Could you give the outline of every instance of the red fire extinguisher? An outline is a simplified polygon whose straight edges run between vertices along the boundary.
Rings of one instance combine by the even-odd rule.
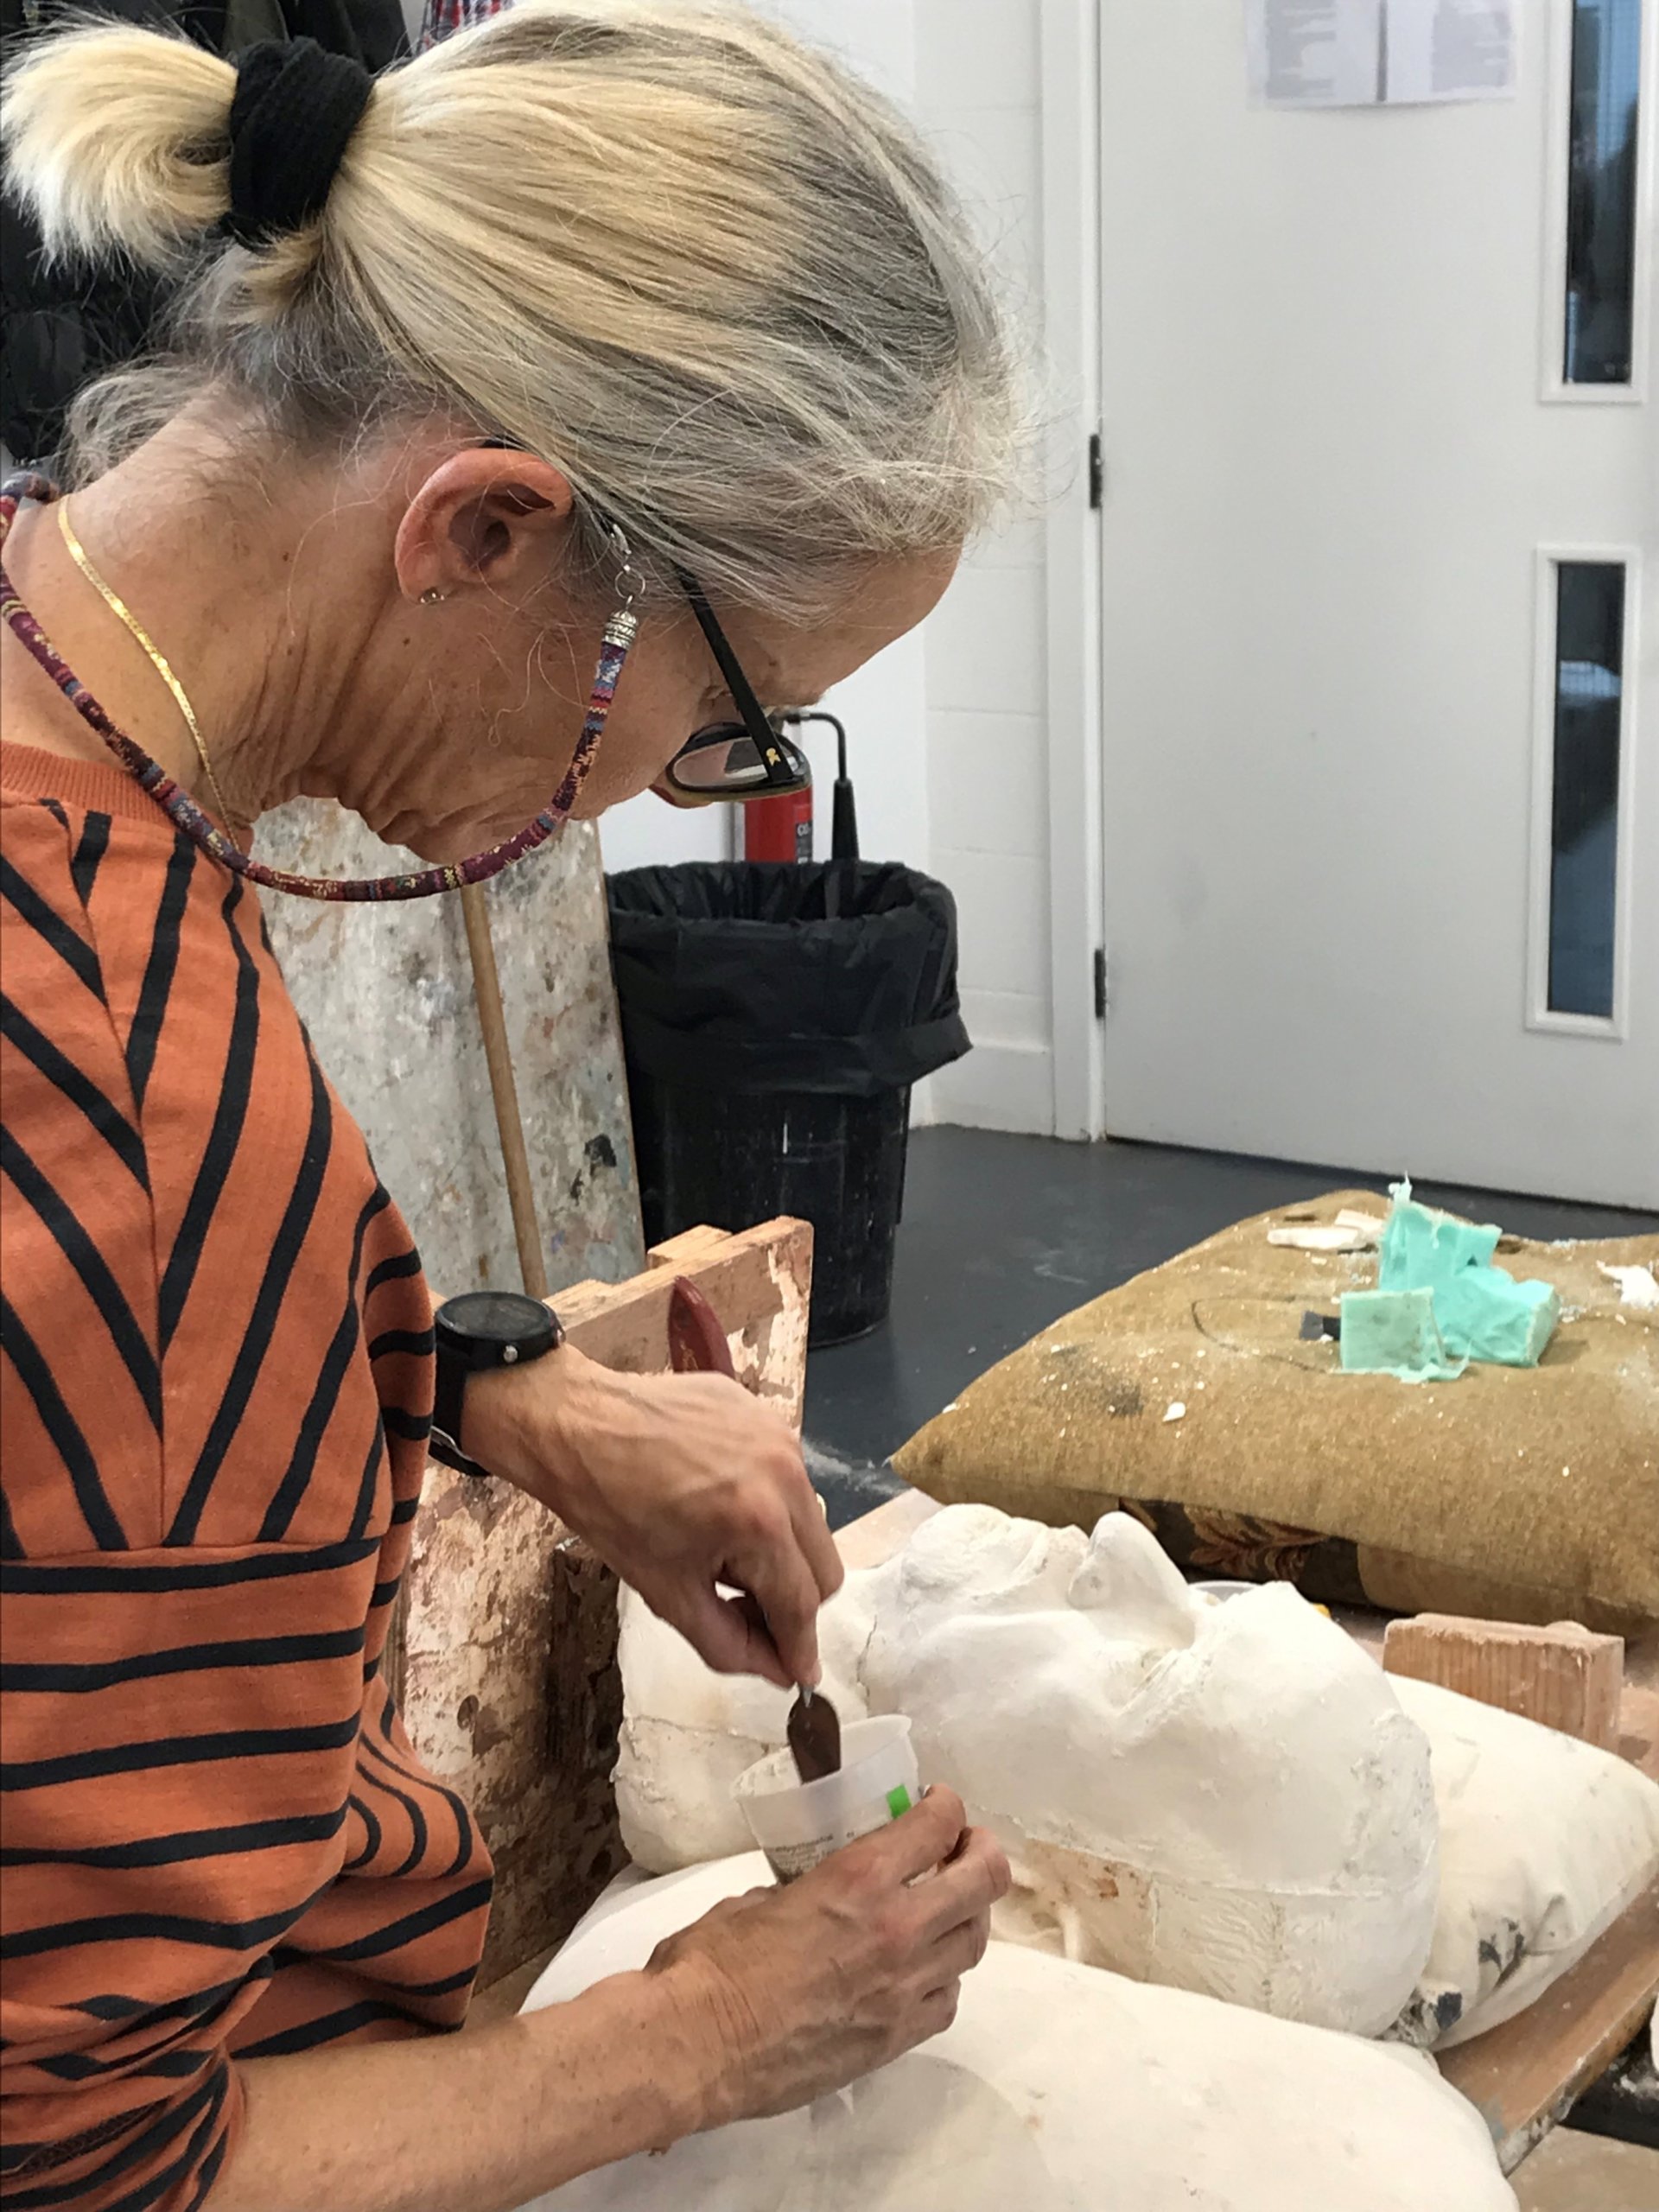
[[[813,856],[813,793],[810,783],[803,791],[749,801],[741,807],[744,859],[749,861],[810,862]]]
[[[742,807],[745,860],[807,863],[813,859],[813,792],[810,783],[799,792],[747,802]],[[806,722],[826,724],[835,732],[837,747],[837,776],[833,788],[832,858],[857,859],[859,846],[853,787],[848,773],[846,729],[837,717],[823,710],[804,710],[783,718],[785,724],[795,728]]]

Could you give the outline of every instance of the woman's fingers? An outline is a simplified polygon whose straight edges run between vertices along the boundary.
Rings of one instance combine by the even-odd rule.
[[[963,1928],[979,1922],[1007,1891],[1011,1878],[1006,1856],[994,1838],[983,1829],[969,1829],[958,1850],[916,1894],[926,1909],[929,1931],[935,1941],[945,1941]]]
[[[779,1508],[773,1525],[747,1555],[732,1560],[727,1573],[758,1602],[790,1682],[816,1685],[821,1675],[816,1623],[822,1596],[817,1580],[795,1535],[792,1520]]]
[[[925,1971],[930,1987],[957,1979],[974,1970],[982,1960],[989,1940],[988,1916],[983,1913],[953,1930],[932,1947],[926,1957]]]
[[[716,1673],[757,1675],[787,1690],[797,1680],[782,1657],[757,1603],[747,1595],[723,1598],[711,1585],[700,1589],[683,1585],[675,1590],[669,1603],[658,1602],[650,1593],[641,1592],[664,1619],[683,1635],[708,1666]]]
[[[796,1538],[816,1582],[820,1600],[829,1599],[841,1587],[845,1577],[844,1567],[818,1497],[804,1477],[798,1491],[791,1488],[790,1515]]]

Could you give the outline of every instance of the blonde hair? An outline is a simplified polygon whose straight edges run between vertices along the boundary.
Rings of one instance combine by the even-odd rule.
[[[281,440],[349,448],[380,426],[435,411],[543,455],[570,478],[594,558],[606,515],[622,525],[648,574],[687,568],[715,595],[805,613],[820,605],[849,563],[954,546],[980,526],[1014,480],[1024,424],[1016,351],[964,219],[912,130],[895,109],[834,61],[752,15],[664,0],[528,0],[378,79],[319,219],[254,251],[215,235],[227,208],[232,66],[177,37],[114,27],[77,29],[42,41],[10,70],[3,103],[10,182],[37,212],[48,251],[58,257],[123,253],[186,276],[171,366],[118,372],[81,397],[72,423],[77,469],[96,473],[210,385],[242,395]]]

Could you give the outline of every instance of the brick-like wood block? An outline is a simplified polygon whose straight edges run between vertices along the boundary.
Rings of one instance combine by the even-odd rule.
[[[1610,1751],[1618,1749],[1624,1665],[1624,1640],[1567,1622],[1542,1627],[1427,1613],[1389,1622],[1384,1638],[1383,1666],[1389,1672],[1434,1683],[1545,1725]]]

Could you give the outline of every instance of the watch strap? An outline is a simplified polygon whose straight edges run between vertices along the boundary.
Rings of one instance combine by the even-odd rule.
[[[429,1457],[453,1471],[474,1478],[487,1479],[490,1476],[490,1471],[465,1455],[447,1432],[442,1431],[435,1421],[427,1446]]]
[[[491,1471],[465,1454],[460,1445],[467,1378],[474,1372],[486,1372],[537,1359],[558,1348],[564,1342],[564,1331],[556,1313],[542,1301],[515,1300],[530,1310],[535,1324],[531,1341],[455,1332],[443,1325],[444,1313],[475,1301],[465,1297],[441,1306],[435,1319],[435,1382],[433,1416],[428,1439],[428,1454],[441,1464],[472,1478],[486,1478]]]

